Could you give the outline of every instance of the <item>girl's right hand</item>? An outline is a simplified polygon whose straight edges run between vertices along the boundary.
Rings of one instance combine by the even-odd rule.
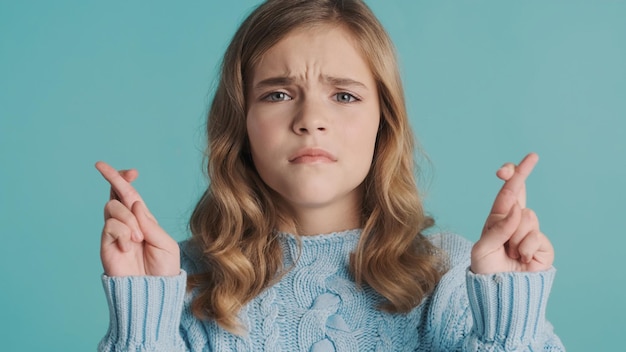
[[[105,224],[102,232],[101,243],[101,258],[105,274],[109,276],[174,276],[180,274],[180,256],[178,244],[160,227],[138,193],[130,183],[138,176],[136,170],[118,171],[102,161],[96,163],[96,168],[111,185],[111,196],[104,209]]]

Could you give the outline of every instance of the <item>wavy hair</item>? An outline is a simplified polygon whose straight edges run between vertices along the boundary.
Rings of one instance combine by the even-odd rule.
[[[236,318],[240,308],[274,283],[286,270],[283,266],[283,254],[275,230],[278,224],[295,224],[282,209],[275,193],[260,178],[251,159],[246,129],[246,87],[250,82],[254,68],[266,51],[295,29],[305,26],[332,25],[342,26],[350,32],[372,72],[377,84],[381,110],[381,120],[371,168],[363,184],[362,224],[363,230],[359,242],[350,259],[350,269],[358,286],[369,285],[386,300],[379,308],[389,312],[407,312],[418,305],[434,288],[445,271],[442,259],[437,250],[421,233],[433,224],[433,220],[425,215],[416,185],[414,156],[415,142],[408,120],[403,90],[393,45],[385,30],[365,3],[358,0],[269,0],[257,7],[242,23],[227,49],[222,63],[220,80],[208,115],[207,130],[208,135],[207,168],[210,184],[197,204],[190,219],[191,241],[202,253],[206,266],[201,272],[189,276],[189,288],[197,293],[191,305],[194,315],[201,319],[212,319],[225,329],[239,334],[241,326]]]

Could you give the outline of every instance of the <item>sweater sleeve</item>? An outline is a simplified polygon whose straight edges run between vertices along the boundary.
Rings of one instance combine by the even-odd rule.
[[[98,346],[98,351],[187,351],[186,345],[181,336],[180,329],[181,316],[184,302],[186,283],[186,272],[181,270],[180,275],[173,277],[131,276],[127,277],[109,277],[104,274],[102,280],[109,307],[110,317],[109,328],[107,333]]]
[[[473,319],[473,325],[471,333],[464,343],[464,349],[468,351],[491,351],[495,350],[510,351],[524,350],[563,351],[563,346],[553,332],[550,323],[546,321],[545,314],[548,298],[556,270],[553,268],[544,272],[530,273],[500,273],[488,275],[476,275],[468,269],[466,276],[469,305]]]
[[[562,343],[554,333],[551,325],[545,318],[546,307],[552,283],[556,272],[555,268],[542,272],[533,273],[525,272],[514,272],[480,275],[472,273],[469,269],[470,242],[456,235],[444,234],[434,242],[449,255],[451,267],[438,286],[432,298],[428,322],[435,334],[433,344],[438,350],[485,351],[565,351]]]

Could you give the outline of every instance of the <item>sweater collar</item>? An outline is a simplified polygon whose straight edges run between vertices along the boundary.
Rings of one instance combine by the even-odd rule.
[[[349,263],[349,257],[356,247],[360,238],[362,231],[360,228],[330,233],[306,236],[300,236],[284,232],[277,232],[285,255],[285,264],[291,265],[299,258],[294,266],[310,265],[312,262],[321,260],[328,261],[328,264],[343,265]]]

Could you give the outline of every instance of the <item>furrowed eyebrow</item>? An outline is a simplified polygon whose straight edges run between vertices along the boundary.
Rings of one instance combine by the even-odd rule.
[[[293,85],[294,79],[291,77],[283,76],[280,76],[276,77],[271,77],[263,80],[257,83],[253,88],[255,90],[261,90],[268,87]]]
[[[328,84],[336,86],[356,86],[365,89],[367,89],[366,85],[358,81],[349,78],[337,77],[328,76],[324,76],[324,81]]]
[[[293,84],[296,80],[295,78],[287,76],[275,76],[277,77],[272,77],[262,80],[256,84],[253,88],[255,90],[261,90],[269,87],[282,86],[288,86]],[[342,86],[347,87],[354,86],[362,88],[367,89],[366,85],[360,82],[350,78],[340,77],[327,76],[323,76],[322,81],[328,85],[337,86]]]

